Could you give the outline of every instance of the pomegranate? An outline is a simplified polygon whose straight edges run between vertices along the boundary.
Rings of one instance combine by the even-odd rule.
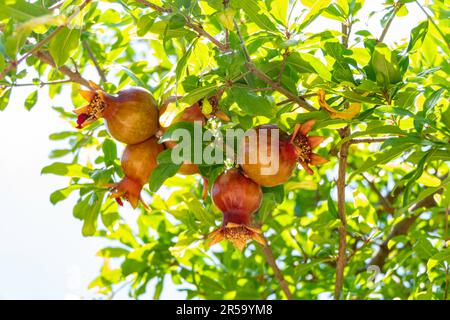
[[[245,176],[237,169],[234,168],[222,173],[216,180],[211,191],[213,203],[223,212],[223,222],[220,228],[212,232],[208,237],[210,246],[215,244],[224,239],[229,240],[235,246],[242,251],[248,240],[252,239],[265,246],[265,241],[261,234],[261,230],[257,227],[252,225],[252,214],[256,212],[260,207],[263,195],[261,188],[258,184]]]
[[[177,97],[169,97],[162,105],[160,108],[160,116],[159,120],[162,133],[170,126],[178,122],[184,122],[182,121],[191,122],[200,121],[204,126],[206,122],[206,119],[202,112],[200,104],[196,103],[188,107],[179,113],[177,109],[171,104],[175,103]],[[197,165],[190,163],[186,161],[179,169],[178,173],[186,175],[190,175],[195,174],[200,172]],[[177,142],[169,141],[164,142],[166,147],[171,149],[175,147],[176,143]]]
[[[316,154],[312,153],[313,148],[317,147],[326,137],[315,136],[307,137],[308,133],[314,125],[314,121],[310,120],[304,124],[295,126],[294,133],[290,136],[281,130],[275,125],[262,125],[254,128],[256,135],[254,144],[249,134],[244,138],[241,146],[242,158],[242,169],[246,175],[260,185],[267,187],[273,187],[284,183],[288,180],[296,166],[297,162],[301,164],[308,174],[314,174],[309,165],[319,165],[327,162],[327,160]],[[271,139],[275,129],[279,132],[278,150],[272,150],[272,146]],[[260,141],[260,131],[263,129],[267,130],[266,140]],[[262,147],[261,143],[266,143],[267,151],[265,155],[259,152]],[[274,163],[273,153],[278,151],[279,164]]]
[[[97,86],[92,84],[96,91],[91,91],[79,90],[82,96],[89,104],[73,111],[78,115],[77,124],[77,128],[81,129],[100,118],[104,118],[107,129],[111,136],[121,142],[128,144],[136,144],[144,141],[150,138],[156,133],[158,125],[158,111],[156,106],[156,102],[152,95],[145,89],[134,87],[119,91],[114,95],[110,95]]]
[[[121,205],[121,197],[128,201],[129,201],[133,208],[136,208],[140,200],[142,200],[140,194],[143,187],[147,182],[152,172],[157,165],[157,155],[164,150],[164,146],[158,143],[157,138],[153,137],[139,144],[127,145],[121,159],[121,165],[125,176],[119,183],[109,186],[112,190],[111,198],[115,198]],[[141,201],[145,207],[147,206]]]

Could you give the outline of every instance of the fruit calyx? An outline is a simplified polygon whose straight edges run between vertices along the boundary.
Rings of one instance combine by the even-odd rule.
[[[106,106],[106,104],[102,98],[99,92],[92,92],[88,91],[80,90],[80,94],[90,103],[88,105],[74,110],[74,112],[78,115],[77,120],[77,124],[76,128],[81,129],[103,117],[103,112]]]
[[[128,201],[134,209],[138,206],[139,202],[141,202],[144,208],[149,211],[150,210],[147,204],[142,200],[141,193],[143,186],[129,177],[124,177],[121,181],[115,184],[112,184],[108,186],[110,189],[111,193],[110,197],[115,199],[120,206],[124,206],[123,205],[122,199]]]
[[[314,120],[310,120],[302,124],[298,124],[295,126],[293,134],[291,136],[291,142],[294,146],[296,152],[297,158],[298,163],[305,169],[308,174],[314,174],[313,170],[310,168],[310,164],[314,166],[323,164],[329,161],[328,160],[315,153],[313,153],[313,149],[320,145],[324,141],[326,137],[320,136],[307,136],[316,122]]]
[[[229,241],[237,248],[242,252],[245,247],[246,243],[251,240],[254,240],[264,246],[266,245],[265,239],[263,238],[261,229],[255,226],[251,226],[243,224],[239,224],[228,222],[227,224],[222,226],[208,235],[208,240],[210,241],[208,245],[211,246],[219,242],[224,239]]]

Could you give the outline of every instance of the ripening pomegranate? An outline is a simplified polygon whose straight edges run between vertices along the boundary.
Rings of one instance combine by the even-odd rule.
[[[242,157],[242,169],[247,176],[261,186],[270,187],[276,186],[284,183],[289,179],[298,162],[299,162],[309,175],[314,173],[308,165],[319,165],[327,162],[327,160],[312,152],[326,137],[315,136],[307,137],[308,133],[314,125],[314,121],[310,120],[304,124],[295,126],[294,133],[290,136],[281,130],[275,125],[262,125],[253,129],[255,133],[255,137],[254,144],[250,134],[243,139],[241,147]],[[278,130],[279,137],[278,142],[278,150],[272,150],[271,138],[275,131],[273,130]],[[274,156],[274,152],[278,152],[278,157],[279,161],[277,166]],[[265,155],[263,152],[263,142],[267,145]],[[261,140],[260,132],[267,138],[265,140]],[[264,128],[266,130],[261,132]]]
[[[142,88],[134,87],[118,91],[115,95],[111,95],[105,92],[99,87],[95,85],[96,91],[91,91],[79,90],[82,96],[89,104],[73,111],[78,115],[77,124],[77,128],[81,129],[100,118],[104,118],[107,129],[111,136],[117,140],[126,144],[136,144],[144,141],[150,138],[156,133],[158,126],[158,112],[156,102],[151,93]]]
[[[260,186],[250,179],[245,176],[237,169],[233,168],[223,173],[216,179],[211,192],[213,201],[223,214],[223,222],[221,227],[213,232],[208,237],[210,246],[224,239],[228,240],[234,244],[238,249],[242,251],[248,240],[252,239],[265,246],[265,241],[261,234],[261,229],[252,225],[252,214],[256,212],[260,207],[263,195]]]
[[[157,165],[157,155],[164,150],[164,146],[158,143],[157,138],[153,137],[139,144],[127,145],[121,159],[121,164],[125,177],[118,183],[110,186],[112,190],[111,198],[116,198],[121,205],[121,197],[128,201],[129,201],[133,208],[136,208],[141,198],[140,194],[143,187],[148,181],[152,172]],[[141,201],[145,205],[146,204]]]
[[[160,125],[163,132],[169,127],[174,124],[178,122],[193,122],[198,121],[205,125],[206,119],[202,112],[200,104],[196,103],[188,107],[179,113],[176,108],[169,108],[169,104],[175,103],[177,97],[169,97],[161,106],[159,111],[160,115],[159,120]],[[190,163],[186,161],[179,169],[178,173],[186,175],[190,175],[195,174],[200,172],[197,165]],[[175,147],[176,143],[177,142],[169,141],[164,142],[166,147],[171,149]]]

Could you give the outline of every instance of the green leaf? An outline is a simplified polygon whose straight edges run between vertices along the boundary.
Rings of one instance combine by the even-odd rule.
[[[184,54],[178,61],[175,72],[176,77],[175,80],[177,83],[181,78],[184,71],[185,73],[186,66],[192,52],[195,47],[195,46],[197,42],[197,38],[189,47],[187,51]]]
[[[54,205],[61,201],[65,200],[72,192],[86,186],[87,185],[69,185],[71,186],[61,189],[57,190],[50,195],[50,202]]]
[[[406,143],[402,145],[397,145],[388,150],[388,151],[376,153],[373,158],[368,159],[355,171],[350,175],[349,179],[355,175],[366,171],[371,168],[375,167],[380,164],[384,164],[392,160],[397,158],[402,155],[405,151],[410,149],[412,144]]]
[[[249,0],[232,0],[231,2],[234,7],[243,9],[244,11],[254,23],[264,30],[278,32],[277,28],[275,26],[266,14],[262,12],[260,6],[262,6],[265,4],[261,1]]]
[[[274,193],[264,193],[262,202],[260,208],[258,212],[258,217],[260,222],[264,223],[272,214],[277,205],[276,200],[275,202],[275,197]]]
[[[269,99],[265,96],[261,96],[254,93],[246,89],[241,88],[237,87],[233,87],[230,91],[233,98],[236,102],[241,110],[248,114],[258,116],[265,116],[269,118],[273,117],[275,112],[274,107]]]
[[[270,3],[270,12],[281,24],[286,25],[289,4],[289,0],[272,0]]]
[[[338,219],[339,217],[337,209],[333,200],[329,194],[327,201],[328,208],[328,212],[335,218]]]
[[[180,102],[186,103],[190,105],[191,105],[197,102],[205,97],[214,91],[218,89],[218,86],[215,84],[210,84],[212,85],[208,85],[201,87],[199,87],[191,91],[181,99],[180,98]]]
[[[427,111],[427,112],[433,109],[436,105],[441,97],[442,94],[445,90],[445,88],[442,88],[438,90],[433,92],[425,101],[423,105],[423,110]]]
[[[164,181],[171,177],[175,175],[179,169],[181,165],[182,164],[165,163],[161,163],[154,169],[151,175],[149,182],[149,187],[151,191],[155,192],[163,185]]]
[[[308,11],[308,14],[304,17],[302,21],[299,25],[299,30],[302,30],[312,22],[320,15],[322,11],[326,9],[329,4],[330,4],[331,0],[315,0],[317,1],[313,1],[313,4]]]
[[[430,260],[432,259],[440,262],[443,261],[450,262],[450,248],[447,248],[433,255],[430,259]]]
[[[397,59],[394,53],[384,44],[380,43],[374,49],[371,61],[371,65],[375,73],[377,83],[384,88],[388,88],[392,85],[402,81],[402,75],[400,72],[400,67]]]
[[[413,248],[414,252],[422,259],[427,260],[434,255],[437,251],[433,246],[429,240],[425,238],[421,238],[414,244]]]
[[[102,145],[102,149],[104,156],[104,163],[108,166],[113,164],[117,158],[117,147],[115,143],[115,142],[110,139],[105,139],[105,140]]]
[[[186,193],[182,195],[183,200],[187,205],[189,209],[194,215],[197,219],[207,226],[210,226],[215,224],[215,219],[214,215],[206,210],[198,199],[191,193]]]
[[[149,32],[155,20],[155,18],[151,15],[147,14],[140,17],[136,27],[137,29],[137,35],[140,37],[144,36],[145,34]]]
[[[16,20],[20,22],[24,22],[34,18],[47,15],[51,15],[51,11],[44,8],[35,4],[30,3],[24,0],[16,0],[14,1],[3,1],[0,4],[0,19],[7,19],[11,18]]]
[[[93,192],[90,197],[89,201],[88,206],[84,215],[84,221],[82,231],[83,236],[92,236],[95,234],[97,227],[97,222],[99,213],[101,208],[104,195],[104,192],[97,193]]]
[[[97,256],[105,258],[115,258],[119,257],[126,256],[129,254],[129,250],[123,248],[117,247],[107,247],[98,251]]]
[[[63,176],[83,178],[90,178],[89,174],[90,170],[88,168],[78,164],[66,163],[56,162],[52,164],[43,168],[40,174],[53,174]]]
[[[304,53],[302,55],[303,60],[304,60],[312,66],[318,75],[320,77],[324,80],[327,81],[331,81],[332,79],[332,75],[328,69],[322,62],[321,60],[310,54]]]
[[[0,111],[2,111],[7,107],[11,93],[12,92],[10,87],[6,88],[3,88],[5,89],[0,88]]]
[[[25,106],[26,110],[30,111],[36,104],[38,99],[38,90],[31,92],[27,98],[26,98],[25,102]]]
[[[123,71],[135,82],[135,84],[139,86],[144,88],[149,89],[149,87],[137,76],[136,75],[133,71],[124,66],[120,66]]]
[[[407,48],[407,52],[409,52],[412,50],[417,48],[419,46],[417,45],[420,41],[420,45],[422,43],[426,36],[428,31],[428,20],[426,20],[419,24],[419,25],[412,29],[410,37],[410,40]]]
[[[229,30],[233,30],[234,28],[234,24],[233,20],[236,12],[235,11],[233,8],[226,8],[221,12],[219,13],[218,18],[221,23],[225,28]]]
[[[64,27],[56,36],[51,39],[49,46],[49,51],[51,55],[54,60],[56,67],[60,67],[64,65],[68,59],[72,56],[75,51],[79,47],[80,43],[81,29],[72,28]]]
[[[301,57],[303,56],[296,52],[294,52],[288,56],[286,60],[286,64],[294,68],[297,72],[304,73],[314,73],[315,71],[314,67],[308,62]]]

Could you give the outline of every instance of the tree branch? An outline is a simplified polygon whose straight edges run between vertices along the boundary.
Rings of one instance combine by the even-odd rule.
[[[55,29],[47,36],[34,46],[30,51],[26,53],[20,58],[16,61],[11,61],[7,67],[0,73],[0,81],[11,71],[30,56],[33,55],[41,49],[45,45],[64,28],[92,1],[90,0],[85,0],[71,16],[69,16],[65,23],[59,26]]]
[[[336,276],[334,296],[335,301],[340,299],[343,284],[344,276],[344,271],[346,264],[346,245],[347,225],[345,207],[345,201],[346,173],[348,149],[350,145],[349,140],[341,145],[339,156],[339,163],[337,185],[338,209],[338,213],[341,224],[338,229],[339,235],[339,244],[338,255],[336,265]],[[338,131],[342,139],[344,139],[350,135],[350,129],[348,126]]]
[[[204,30],[201,25],[198,25],[194,23],[189,19],[187,19],[186,24],[186,26],[196,32],[197,34],[206,38],[215,45],[222,51],[225,52],[229,51],[229,49],[226,44],[224,44],[219,41],[213,36]],[[145,0],[136,0],[136,2],[143,4],[143,5],[152,9],[160,13],[171,13],[173,9],[161,7]]]
[[[276,260],[266,238],[264,238],[266,242],[266,244],[263,248],[263,253],[265,257],[267,262],[272,268],[275,276],[278,281],[281,288],[285,294],[288,300],[293,300],[293,296],[285,279],[283,275],[276,262]]]
[[[91,85],[88,80],[84,79],[78,71],[72,71],[69,67],[65,66],[62,66],[57,70],[68,77],[71,81],[82,85],[88,88],[93,89]],[[53,59],[49,53],[45,51],[38,51],[33,54],[33,55],[43,62],[55,68],[56,68],[56,66]]]
[[[95,67],[100,77],[103,82],[107,82],[107,80],[104,72],[100,66],[88,43],[86,40],[83,40],[82,42],[83,46],[87,52]]]
[[[379,43],[383,42],[386,35],[397,13],[403,5],[403,4],[398,2],[394,4],[394,10],[385,27],[384,28],[380,37],[377,41],[377,43]]]
[[[375,265],[382,269],[391,250],[388,248],[388,244],[391,239],[400,235],[406,234],[409,230],[411,226],[416,220],[420,214],[413,214],[394,225],[390,233],[382,243],[377,253],[373,257],[370,261],[368,265]],[[421,208],[430,208],[436,205],[434,198],[434,194],[442,192],[442,189],[430,195],[419,202],[410,210],[415,211]]]

